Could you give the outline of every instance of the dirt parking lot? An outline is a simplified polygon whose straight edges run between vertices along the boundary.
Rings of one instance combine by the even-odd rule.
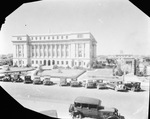
[[[79,96],[85,96],[98,98],[102,101],[102,105],[109,107],[116,107],[123,116],[125,116],[125,119],[146,119],[147,117],[148,110],[149,92],[149,84],[148,86],[146,81],[145,84],[142,84],[143,91],[141,92],[116,92],[113,90],[105,89],[107,90],[87,89],[83,88],[85,87],[72,87],[68,86],[60,87],[57,84],[52,86],[37,85],[20,83],[4,82],[0,82],[0,85],[15,99],[22,105],[27,108],[31,109],[38,112],[45,110],[49,110],[53,109],[57,110],[58,116],[60,118],[68,119],[71,118],[68,111],[70,104],[73,103],[74,99]],[[57,79],[56,82],[58,81]]]

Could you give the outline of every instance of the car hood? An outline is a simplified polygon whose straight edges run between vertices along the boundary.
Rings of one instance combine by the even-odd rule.
[[[105,108],[100,110],[100,111],[107,112],[116,112],[114,111],[118,109],[114,108],[108,107],[103,107]]]

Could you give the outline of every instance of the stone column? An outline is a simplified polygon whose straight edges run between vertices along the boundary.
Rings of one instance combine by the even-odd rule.
[[[22,45],[22,57],[24,57],[24,45]]]
[[[59,46],[59,51],[60,57],[61,59],[61,43]]]
[[[37,48],[36,46],[38,45],[35,45],[35,50],[34,48],[35,52],[35,57],[37,57],[37,50],[36,52]]]
[[[57,44],[55,44],[55,56],[57,59]]]
[[[52,47],[50,43],[49,50],[49,56],[50,58],[52,54],[51,51],[52,51],[51,48]]]
[[[49,57],[49,43],[47,46],[47,57]]]
[[[80,44],[76,44],[76,51],[77,51],[76,56],[78,59],[78,54],[79,50],[78,45]]]
[[[41,54],[40,52],[40,48],[41,48],[39,43],[38,48],[39,48],[38,51],[39,59]]]
[[[45,56],[45,45],[43,43],[43,59]]]
[[[41,48],[40,51],[40,57],[44,56],[43,55],[42,52],[42,48],[43,48],[41,44],[40,47]]]
[[[52,59],[54,56],[54,44],[52,44]]]
[[[84,56],[84,42],[82,45],[82,59]]]
[[[66,58],[66,44],[64,44],[64,58]]]
[[[16,45],[16,59],[18,56],[18,45]]]

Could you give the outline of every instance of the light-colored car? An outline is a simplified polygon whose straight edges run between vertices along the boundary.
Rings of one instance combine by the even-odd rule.
[[[59,86],[68,86],[67,78],[63,77],[60,78]]]
[[[42,82],[40,76],[35,76],[33,80],[33,84],[42,84]]]
[[[52,85],[54,83],[50,80],[50,76],[44,76],[43,79],[43,85]]]
[[[112,81],[108,83],[107,82],[107,87],[116,91],[127,91],[127,89],[124,83],[122,82],[124,81]]]
[[[96,80],[96,85],[97,89],[107,89],[108,88],[107,85],[107,81],[101,80],[103,79],[98,79],[100,80]]]
[[[82,86],[86,88],[96,88],[96,81],[95,81],[92,79],[84,79],[82,82]]]
[[[79,82],[76,78],[72,78],[70,82],[70,86],[72,87],[75,86],[73,87],[77,87],[81,86],[81,82]]]

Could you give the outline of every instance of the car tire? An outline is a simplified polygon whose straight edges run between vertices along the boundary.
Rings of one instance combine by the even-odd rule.
[[[78,119],[82,119],[82,115],[80,114],[78,114]]]

